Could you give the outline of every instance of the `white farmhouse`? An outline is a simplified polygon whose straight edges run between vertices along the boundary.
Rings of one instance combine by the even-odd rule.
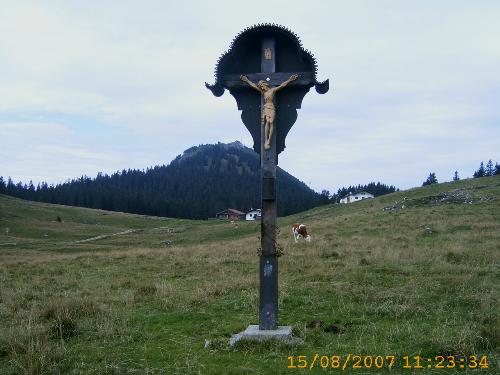
[[[261,218],[261,209],[253,209],[247,213],[246,214],[246,219],[247,221],[251,221],[260,220]]]
[[[346,204],[347,203],[351,203],[359,201],[366,199],[370,199],[375,197],[371,194],[363,191],[364,192],[352,193],[344,197],[340,200],[340,203]]]

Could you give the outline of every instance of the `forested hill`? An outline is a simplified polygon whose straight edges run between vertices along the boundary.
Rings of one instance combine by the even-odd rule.
[[[226,208],[234,208],[243,211],[260,207],[260,165],[259,156],[252,150],[237,142],[227,144],[204,145],[190,148],[167,165],[157,166],[145,170],[124,170],[111,175],[99,174],[96,178],[83,177],[53,186],[43,183],[38,186],[8,183],[3,185],[3,193],[31,200],[77,206],[152,215],[184,218],[203,219],[215,216],[215,213]],[[302,182],[278,167],[278,215],[283,216],[302,211],[326,202],[325,197],[315,192]]]

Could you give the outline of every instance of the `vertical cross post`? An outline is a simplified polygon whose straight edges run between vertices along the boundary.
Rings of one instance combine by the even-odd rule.
[[[266,150],[264,146],[265,139],[264,126],[261,126],[261,183],[262,205],[261,232],[261,244],[262,254],[260,257],[260,267],[259,278],[260,282],[259,295],[259,328],[262,330],[275,330],[278,326],[278,263],[276,255],[276,219],[277,215],[276,192],[276,170],[277,164],[276,141],[276,134],[279,119],[276,118],[274,124],[274,130],[270,149]],[[261,47],[261,73],[275,73],[275,39],[271,37],[263,39]],[[261,114],[264,106],[263,98],[261,98]]]
[[[235,38],[229,51],[223,54],[217,63],[215,71],[215,84],[204,83],[216,97],[220,97],[227,89],[236,100],[243,122],[252,135],[255,151],[260,152],[261,162],[262,211],[261,228],[261,253],[259,259],[259,325],[249,325],[245,331],[233,335],[229,345],[233,345],[242,338],[255,339],[275,338],[288,339],[292,337],[292,326],[278,326],[278,258],[280,250],[276,240],[277,228],[277,174],[278,154],[284,150],[286,135],[295,122],[303,99],[311,87],[315,86],[317,93],[324,94],[329,90],[329,81],[320,82],[316,80],[316,61],[311,53],[301,47],[300,41],[294,33],[284,27],[273,24],[261,24],[246,29]],[[266,145],[265,127],[260,121],[265,108],[266,125],[270,126],[274,115],[273,132]],[[265,85],[259,84],[259,80],[266,80],[271,93],[267,91]],[[255,64],[260,47],[260,70]],[[261,104],[259,109],[257,93],[253,89],[261,93]],[[270,101],[274,99],[279,99],[280,107]],[[276,46],[280,57],[277,65]],[[293,82],[291,89],[285,88]]]

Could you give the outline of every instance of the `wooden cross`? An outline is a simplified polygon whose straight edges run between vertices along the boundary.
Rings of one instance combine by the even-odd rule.
[[[261,129],[261,166],[262,208],[261,231],[261,244],[262,254],[260,258],[259,277],[260,281],[259,324],[261,330],[272,330],[277,329],[278,323],[278,267],[276,233],[277,217],[276,190],[276,174],[277,164],[276,135],[280,125],[279,108],[277,108],[274,124],[275,129],[273,133],[270,149],[265,149],[264,144],[265,137],[263,125]],[[300,77],[289,85],[294,86],[303,86],[312,87],[314,83],[313,72],[292,72],[288,73],[282,72],[276,73],[276,53],[275,38],[269,37],[262,40],[261,51],[261,72],[242,72],[252,82],[263,80],[267,82],[269,86],[278,86],[295,73]],[[227,74],[222,77],[223,85],[229,89],[237,89],[252,90],[247,84],[240,79],[240,74]],[[263,110],[263,101],[261,97],[261,113]]]
[[[215,74],[216,81],[212,85],[205,83],[215,96],[222,96],[226,88],[236,100],[242,120],[254,139],[254,150],[260,154],[261,166],[261,195],[262,204],[261,233],[261,249],[259,271],[260,278],[259,329],[265,331],[278,329],[278,260],[279,252],[276,239],[277,208],[276,199],[276,173],[279,153],[285,148],[285,137],[297,119],[297,111],[301,106],[303,98],[313,85],[318,93],[323,94],[329,90],[328,80],[321,82],[316,81],[316,61],[311,53],[303,49],[297,36],[289,30],[279,25],[264,24],[246,29],[234,39],[229,51],[223,54],[217,63]],[[274,122],[274,130],[269,144],[265,148],[265,130],[261,123],[261,115],[264,109],[263,95],[258,96],[255,86],[241,80],[242,74],[255,84],[263,79],[271,87],[277,87],[294,75],[299,75],[297,79],[275,95],[274,100],[275,117]]]

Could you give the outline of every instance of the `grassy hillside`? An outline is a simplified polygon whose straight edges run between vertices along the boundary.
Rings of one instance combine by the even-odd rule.
[[[414,189],[352,204],[325,206],[280,220],[279,242],[286,253],[280,260],[280,324],[292,325],[300,343],[245,343],[229,349],[226,344],[230,336],[257,322],[259,224],[241,222],[238,227],[228,222],[167,219],[29,202],[0,195],[0,370],[2,374],[45,373],[120,374],[125,373],[174,374],[261,374],[298,373],[301,369],[288,369],[289,356],[305,355],[310,366],[315,355],[395,355],[394,369],[353,369],[350,362],[346,373],[369,374],[376,372],[409,374],[421,370],[403,369],[403,355],[420,355],[426,360],[439,355],[488,356],[489,368],[477,370],[456,369],[460,372],[499,374],[500,321],[499,317],[500,177],[488,177]],[[313,236],[312,243],[294,244],[289,224],[299,221],[307,223]],[[318,361],[310,372],[334,372],[340,369],[322,370]],[[312,320],[324,321],[321,327],[307,328]],[[425,368],[425,374],[447,371]]]

